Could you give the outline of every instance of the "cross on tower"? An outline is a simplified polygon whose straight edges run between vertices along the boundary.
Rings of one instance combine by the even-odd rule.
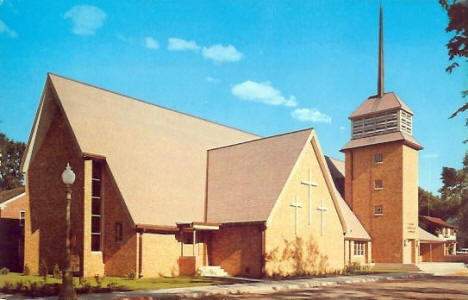
[[[324,207],[323,202],[323,198],[321,198],[321,202],[320,206],[317,207],[317,210],[319,210],[321,215],[321,236],[323,236],[324,226],[324,221],[323,216],[324,212],[328,211],[327,210],[327,209],[328,208]]]
[[[295,208],[295,233],[297,236],[298,230],[298,209],[301,208],[302,208],[302,204],[298,202],[297,197],[296,195],[295,198],[295,202],[291,203],[290,206]]]
[[[308,194],[309,208],[308,221],[308,225],[311,225],[312,211],[312,204],[311,191],[312,187],[316,187],[317,185],[316,183],[312,182],[312,171],[309,167],[309,176],[308,180],[302,180],[301,183],[308,186]]]

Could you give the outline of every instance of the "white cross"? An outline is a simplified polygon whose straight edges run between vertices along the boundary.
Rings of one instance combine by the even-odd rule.
[[[308,225],[311,225],[312,211],[312,204],[311,191],[312,187],[316,187],[318,185],[314,182],[312,182],[312,171],[309,167],[309,177],[308,181],[304,180],[300,183],[308,186],[308,192],[309,210],[308,221]]]
[[[323,213],[327,211],[327,209],[328,208],[324,207],[323,202],[323,198],[321,198],[321,202],[320,206],[317,207],[317,210],[319,210],[321,214],[321,236],[323,236],[324,226]]]
[[[297,236],[298,228],[298,209],[303,207],[302,206],[301,203],[300,204],[297,200],[297,196],[295,196],[295,202],[291,203],[290,206],[295,208],[295,233]]]

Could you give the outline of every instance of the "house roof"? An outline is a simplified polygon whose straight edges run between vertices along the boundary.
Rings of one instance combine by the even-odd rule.
[[[90,154],[104,157],[131,216],[135,224],[166,225],[174,226],[178,222],[202,221],[204,217],[205,187],[207,149],[258,138],[258,136],[139,100],[49,73],[43,96],[32,131],[26,157],[23,163],[23,170],[27,170],[30,161],[44,136],[53,111],[52,107],[57,104],[68,121],[80,150],[83,155]]]
[[[210,150],[208,154],[207,216],[207,222],[222,222],[220,223],[266,221],[270,214],[301,152],[314,129],[307,129],[299,131],[260,139],[252,141]]]
[[[373,136],[350,140],[340,151],[372,145],[386,143],[390,142],[403,141],[403,143],[417,150],[424,149],[414,137],[410,135],[400,131],[395,131],[397,132],[392,132],[380,135]]]
[[[420,242],[444,242],[444,240],[424,230],[423,228],[419,227],[419,232],[418,230],[419,238]]]
[[[438,225],[444,227],[452,228],[457,229],[459,228],[455,225],[450,224],[443,220],[437,217],[425,216],[421,216],[423,219],[433,224]]]
[[[386,111],[397,109],[402,109],[411,114],[414,114],[410,108],[393,92],[388,92],[390,93],[385,93],[383,97],[379,97],[375,96],[370,97],[361,104],[349,117],[349,119],[353,119]]]
[[[7,201],[24,193],[25,193],[25,188],[23,185],[22,187],[18,187],[13,189],[5,190],[0,192],[0,204],[1,204]]]
[[[366,240],[370,240],[371,238],[355,214],[354,214],[349,206],[344,199],[342,194],[339,191],[338,187],[336,187],[336,193],[338,196],[338,203],[343,214],[344,219],[347,224],[348,229],[345,233],[345,238],[352,239]],[[344,161],[334,158],[326,156],[326,159],[331,176],[335,179],[341,179],[345,177],[345,165]],[[339,181],[334,180],[335,184]]]

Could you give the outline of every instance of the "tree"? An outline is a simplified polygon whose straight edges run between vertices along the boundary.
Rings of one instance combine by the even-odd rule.
[[[468,56],[468,0],[439,0],[439,2],[446,11],[449,19],[449,22],[446,28],[446,32],[454,32],[455,35],[451,38],[447,44],[449,59],[452,63],[445,70],[450,73],[459,66],[458,62],[453,60],[458,58],[467,60]],[[455,117],[459,113],[466,111],[468,108],[468,101],[455,111],[450,117],[451,118]],[[462,97],[468,97],[468,90],[464,90],[462,93]],[[465,125],[468,126],[468,116]],[[464,143],[468,142],[468,139],[464,141]]]
[[[20,169],[21,160],[26,147],[25,143],[21,142],[16,142],[9,139],[5,134],[1,133],[0,134],[0,191],[15,188],[21,186],[23,181],[23,175]]]

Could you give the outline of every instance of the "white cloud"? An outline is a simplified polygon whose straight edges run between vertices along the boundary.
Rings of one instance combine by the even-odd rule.
[[[242,83],[236,85],[232,87],[231,91],[233,95],[241,99],[253,101],[271,105],[282,105],[290,107],[294,107],[298,105],[294,96],[290,96],[289,98],[285,98],[280,91],[273,87],[270,82],[262,82],[260,83],[248,80]]]
[[[145,37],[144,41],[145,45],[146,48],[153,49],[159,49],[159,44],[157,40],[151,37]]]
[[[105,12],[95,6],[85,5],[75,5],[63,15],[65,19],[71,18],[73,25],[73,33],[80,35],[94,35],[98,29],[102,26],[107,16]]]
[[[339,129],[341,130],[345,130],[345,127],[344,126],[340,126]]]
[[[1,19],[0,21],[0,34],[5,34],[12,38],[17,38],[18,36],[18,35],[15,30],[10,29]]]
[[[296,119],[300,121],[305,122],[309,121],[314,122],[331,123],[331,117],[321,112],[314,108],[310,109],[306,108],[298,108],[291,112],[291,116]]]
[[[209,47],[203,47],[202,54],[205,59],[209,59],[214,61],[218,63],[227,62],[235,62],[241,60],[243,56],[243,54],[237,50],[234,46],[231,45],[225,46],[219,44],[213,45]]]
[[[439,154],[437,153],[429,153],[421,155],[424,157],[422,158],[430,159],[434,159],[439,157]]]
[[[207,82],[216,83],[214,82],[219,82],[219,79],[214,78],[210,76],[206,76],[208,77],[205,77],[205,79]]]
[[[173,51],[198,51],[200,48],[195,41],[188,41],[183,39],[177,38],[169,38],[168,41],[168,50]]]
[[[3,0],[0,0],[0,5],[4,4],[3,3]]]

